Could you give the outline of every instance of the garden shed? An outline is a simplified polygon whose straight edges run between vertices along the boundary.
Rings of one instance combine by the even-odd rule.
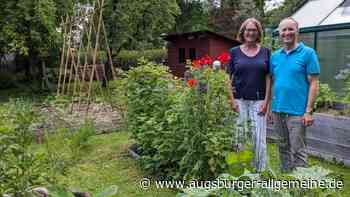
[[[231,38],[226,37],[211,31],[205,30],[206,31],[201,31],[182,33],[174,33],[166,35],[164,38],[168,42],[167,46],[168,52],[168,65],[171,71],[174,75],[179,77],[183,77],[186,70],[186,60],[193,60],[206,55],[210,56],[215,57],[221,53],[227,51],[231,48],[240,44],[239,42]]]
[[[337,92],[340,93],[343,86],[343,81],[341,80],[341,73],[346,72],[350,69],[350,0],[309,0],[291,16],[299,23],[300,33],[300,40],[317,51],[321,67],[320,82],[329,84],[330,87]]]

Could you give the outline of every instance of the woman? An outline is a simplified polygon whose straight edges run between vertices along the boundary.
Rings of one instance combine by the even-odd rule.
[[[251,131],[253,138],[253,148],[255,152],[254,165],[259,173],[266,168],[266,162],[267,158],[266,151],[266,114],[270,97],[271,87],[269,72],[269,65],[270,53],[269,49],[262,47],[260,44],[263,32],[262,27],[259,21],[253,18],[249,18],[241,25],[236,39],[241,42],[241,45],[230,50],[231,60],[228,68],[233,92],[232,91],[231,103],[234,110],[239,113],[238,121],[239,129],[235,132],[234,143],[240,149],[239,145],[245,140],[249,132],[247,128],[249,128],[246,123],[249,121],[251,122]]]

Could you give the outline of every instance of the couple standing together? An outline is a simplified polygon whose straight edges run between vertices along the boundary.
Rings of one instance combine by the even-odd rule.
[[[266,169],[267,161],[266,132],[266,123],[268,118],[273,121],[275,130],[279,135],[279,150],[282,172],[289,172],[296,167],[307,167],[307,157],[305,141],[305,133],[306,127],[313,124],[312,110],[313,112],[314,101],[318,91],[318,76],[320,73],[320,68],[316,52],[312,48],[305,46],[302,42],[298,42],[298,23],[292,18],[283,19],[280,23],[278,28],[280,37],[283,47],[270,55],[270,50],[261,46],[260,43],[263,35],[263,31],[260,22],[253,18],[248,18],[241,26],[237,38],[243,44],[230,50],[231,59],[228,69],[231,81],[232,89],[231,105],[235,111],[239,113],[238,124],[242,124],[248,121],[251,122],[251,128],[253,139],[253,149],[255,153],[254,164],[257,171],[260,172]],[[236,131],[244,136],[247,131],[247,126]]]

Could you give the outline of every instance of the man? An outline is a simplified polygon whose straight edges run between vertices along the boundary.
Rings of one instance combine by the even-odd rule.
[[[273,121],[277,132],[281,138],[279,145],[279,149],[281,161],[281,168],[283,172],[289,172],[296,167],[307,167],[307,157],[305,141],[305,131],[307,126],[311,126],[314,121],[312,115],[314,103],[318,90],[318,77],[320,72],[320,68],[316,52],[312,48],[305,46],[302,42],[298,42],[298,22],[291,18],[287,18],[282,20],[279,26],[279,35],[284,47],[276,51],[271,58],[270,71],[272,78],[272,103]]]

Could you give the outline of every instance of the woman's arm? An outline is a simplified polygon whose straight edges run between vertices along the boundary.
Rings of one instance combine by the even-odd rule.
[[[269,107],[270,105],[271,97],[272,93],[271,95],[272,91],[271,90],[272,85],[271,81],[272,82],[270,74],[266,74],[265,78],[266,88],[265,97],[264,101],[266,102],[268,107]],[[268,109],[270,108],[266,108]]]
[[[239,112],[239,108],[234,98],[234,94],[232,88],[232,82],[231,80],[233,79],[228,79],[230,80],[226,81],[227,88],[229,89],[229,100],[232,108],[235,112]]]

